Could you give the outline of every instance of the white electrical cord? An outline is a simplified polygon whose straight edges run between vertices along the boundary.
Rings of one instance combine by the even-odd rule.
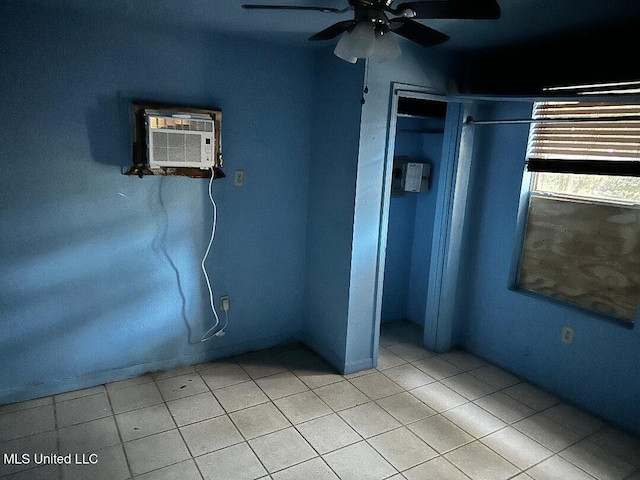
[[[218,336],[222,336],[226,334],[225,329],[228,325],[229,321],[228,312],[228,310],[224,310],[225,316],[225,323],[223,327],[214,335]]]
[[[201,342],[205,342],[209,340],[214,336],[220,336],[224,335],[224,329],[228,323],[228,315],[227,318],[227,322],[220,332],[210,335],[212,331],[216,329],[220,322],[216,309],[215,310],[213,295],[209,277],[206,270],[205,263],[210,251],[214,239],[217,220],[217,207],[212,195],[212,185],[215,175],[214,169],[212,166],[210,180],[208,186],[208,195],[213,208],[213,224],[210,239],[206,251],[201,263],[201,267],[205,278],[209,294],[210,306],[215,318],[215,324],[205,333],[201,339]],[[218,335],[221,331],[223,334]]]

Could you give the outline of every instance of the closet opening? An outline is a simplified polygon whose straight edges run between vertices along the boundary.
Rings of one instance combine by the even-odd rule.
[[[444,187],[439,185],[440,172],[442,165],[444,132],[447,104],[444,100],[431,95],[403,96],[399,92],[397,100],[397,108],[392,113],[391,126],[395,125],[395,131],[390,134],[394,139],[392,176],[389,202],[388,225],[381,307],[381,325],[378,362],[384,368],[385,359],[392,359],[394,350],[406,348],[405,344],[424,345],[424,332],[427,309],[436,205],[439,193],[443,194]]]

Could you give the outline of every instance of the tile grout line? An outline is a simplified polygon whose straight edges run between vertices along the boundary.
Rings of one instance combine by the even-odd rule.
[[[283,412],[279,408],[275,403],[273,399],[271,399],[258,383],[254,381],[254,382],[257,387],[269,400],[267,403],[271,403],[278,412],[280,412],[289,424],[289,426],[277,430],[254,438],[252,439],[264,437],[273,433],[285,430],[289,428],[294,428],[296,431],[310,448],[312,448],[315,453],[320,456],[315,449],[298,430],[295,426]],[[238,426],[229,415],[230,419],[238,431],[245,441],[247,445],[263,467],[269,476],[271,478],[271,474],[276,472],[270,472],[249,441],[238,427]],[[280,470],[275,470],[278,472],[292,467],[305,462],[312,459],[308,459]],[[285,367],[289,373],[291,371],[285,366]],[[238,410],[238,411],[247,410],[245,409]],[[241,364],[240,367],[244,369]],[[246,374],[248,374],[245,369]],[[303,393],[302,391],[298,393]],[[261,403],[257,405],[262,405]],[[251,408],[250,406],[246,408]],[[317,458],[316,456],[312,458]]]
[[[184,437],[182,432],[170,410],[166,399],[157,383],[157,379],[152,375],[153,382],[158,390],[162,399],[163,399],[165,407],[170,416],[172,421],[175,426],[178,433],[186,449],[189,454],[191,460],[195,466],[198,473],[204,480],[204,476],[201,471]],[[153,470],[149,472],[145,472],[145,474],[175,465],[188,460],[184,460],[172,464],[161,467],[159,469]],[[194,372],[198,375],[198,379],[201,376],[196,372],[194,367]],[[180,397],[183,398],[187,398],[190,396]],[[205,385],[207,384],[201,379]],[[168,377],[171,378],[177,378],[175,377]],[[158,433],[164,433],[163,431]]]
[[[250,378],[250,379],[263,394],[267,397],[268,401],[232,412],[228,412],[225,407],[221,405],[226,414],[243,439],[244,441],[270,477],[272,473],[276,472],[270,472],[248,440],[231,417],[230,414],[242,411],[243,410],[267,403],[272,404],[283,416],[289,424],[289,426],[274,431],[251,439],[252,440],[270,435],[270,434],[285,430],[289,428],[294,428],[296,431],[310,448],[318,455],[312,458],[321,458],[324,463],[326,464],[315,448],[311,445],[286,415],[280,409],[275,403],[256,381],[252,378],[244,367],[238,363],[240,367]],[[308,459],[303,461],[276,471],[277,472],[287,469],[305,462],[312,459]],[[287,372],[278,372],[283,373],[289,372],[294,374],[287,366],[283,365]],[[278,399],[292,396],[297,394],[296,393],[282,397],[279,397]],[[260,378],[266,378],[271,375],[268,375]],[[307,391],[313,391],[311,388]],[[212,394],[216,395],[212,390]],[[301,394],[305,392],[297,392]],[[298,378],[296,374],[295,378]],[[309,387],[305,384],[307,388]],[[279,373],[273,374],[276,375]]]
[[[243,439],[243,441],[235,445],[237,445],[241,443],[245,443],[255,457],[263,468],[271,478],[271,473],[266,466],[253,447],[249,442],[249,441],[238,427],[229,414],[228,415],[230,420]],[[284,428],[289,428],[288,426]],[[228,446],[224,448],[229,448]],[[220,449],[216,451],[223,450]],[[279,431],[284,430],[280,429]],[[260,437],[255,437],[258,438]]]
[[[53,433],[55,436],[55,453],[59,454],[59,441],[56,409],[53,396],[51,396],[51,402],[44,405],[39,405],[37,406],[5,413],[6,414],[0,414],[0,416],[13,414],[23,412],[37,408],[45,407],[51,405],[53,418],[53,429],[9,439],[4,441],[0,441],[0,447],[11,442],[31,438],[48,433]],[[31,470],[34,470],[39,467],[38,465],[29,463],[29,467],[15,471],[15,472],[0,475],[0,478],[5,478],[11,475],[14,475]],[[61,478],[61,466],[58,466],[58,470],[59,478]],[[8,452],[2,452],[3,454]]]
[[[560,457],[571,464],[590,475],[596,478],[595,476],[590,473],[585,469],[579,465],[578,465],[573,461],[559,454],[565,451],[574,446],[588,439],[588,437],[584,437],[569,445],[555,453],[555,455]],[[624,460],[609,452],[606,452],[613,456],[624,462]],[[599,445],[593,444],[597,446]],[[594,442],[589,442],[592,443]]]
[[[52,398],[52,405],[54,421],[54,428],[56,443],[56,450],[59,455],[61,452],[60,440],[58,423],[57,402],[54,395]],[[64,471],[63,470],[62,465],[57,465],[57,472],[60,479],[63,479],[64,475]]]
[[[129,456],[125,448],[125,443],[122,436],[119,425],[117,421],[115,412],[113,408],[112,400],[109,392],[105,384],[104,386],[108,404],[111,411],[111,416],[116,427],[116,431],[118,435],[120,441],[119,445],[124,455],[125,460],[129,474],[129,478],[133,479],[134,477]]]
[[[297,425],[290,421],[293,427],[296,431],[313,450],[318,456],[313,458],[319,458],[327,467],[331,472],[335,474],[338,479],[340,479],[340,477],[336,471],[332,468],[324,458],[318,451],[306,438],[303,433],[299,431],[298,426],[299,425],[315,420],[318,418],[322,418],[326,417],[330,415],[337,415],[329,405],[319,396],[311,389],[310,390],[317,398],[332,412],[327,414],[302,422]],[[284,412],[274,403],[274,405],[282,415],[286,416]],[[333,452],[354,444],[350,444],[343,447],[325,453],[325,454]],[[355,433],[362,438],[354,429]],[[305,461],[312,460],[310,459]]]

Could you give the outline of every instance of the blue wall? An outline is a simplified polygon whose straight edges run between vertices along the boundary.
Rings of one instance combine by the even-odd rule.
[[[465,307],[459,314],[464,320],[461,333],[463,345],[468,349],[586,409],[640,434],[640,404],[637,399],[640,386],[640,331],[637,326],[630,330],[573,307],[508,289],[511,263],[511,253],[520,239],[516,238],[516,222],[528,129],[528,125],[475,126],[474,174],[465,233],[467,240],[465,288],[461,303]],[[531,105],[526,103],[499,104],[481,111],[476,118],[526,118],[530,113]],[[560,337],[561,328],[566,325],[575,329],[573,345],[562,344]]]
[[[311,142],[311,163],[310,167],[305,294],[305,312],[304,341],[340,370],[344,369],[346,354],[347,316],[351,260],[351,242],[353,230],[354,203],[363,75],[363,61],[354,66],[335,57],[330,49],[322,49],[316,55],[316,72],[323,72],[315,78],[313,107],[314,115],[312,126],[315,134]]]
[[[101,383],[147,371],[219,357],[299,338],[303,329],[308,183],[312,119],[312,80],[318,76],[310,54],[304,50],[138,23],[122,23],[41,8],[34,10],[4,1],[0,10],[0,146],[0,259],[0,403]],[[230,178],[213,182],[213,193],[219,207],[218,229],[208,265],[217,302],[220,294],[231,295],[230,323],[225,337],[203,344],[198,341],[213,321],[199,264],[208,242],[212,220],[205,180],[171,177],[126,177],[120,169],[130,163],[129,105],[133,98],[223,109],[223,148],[227,175],[240,168],[245,171],[245,187],[234,187]]]
[[[410,193],[397,197],[391,197],[389,207],[389,220],[385,264],[381,322],[387,322],[406,319],[423,326],[425,315],[434,219],[437,190],[437,179],[442,147],[442,133],[419,134],[402,130],[420,130],[443,128],[443,122],[436,119],[399,117],[397,125],[395,155],[408,156],[414,161],[431,163],[431,177],[428,191],[417,194]]]
[[[389,224],[385,260],[384,279],[381,322],[387,322],[408,319],[408,295],[411,270],[417,194],[407,192],[404,196],[391,197],[389,205]],[[420,129],[423,122],[417,119],[399,117],[397,122],[394,155],[399,156],[406,156],[415,161],[421,161],[422,139],[420,135],[401,131],[405,129]]]
[[[418,194],[416,198],[415,225],[411,256],[411,267],[408,296],[408,318],[413,322],[421,325],[425,325],[428,285],[430,272],[436,204],[441,163],[443,137],[442,133],[432,133],[422,136],[422,158],[431,164],[431,177],[428,191]],[[444,128],[444,121],[434,119],[430,119],[428,124],[430,128]]]
[[[390,202],[389,221],[389,231],[386,250],[381,322],[388,322],[409,319],[408,308],[408,299],[411,271],[416,209],[416,194],[408,194],[400,197],[393,197]]]

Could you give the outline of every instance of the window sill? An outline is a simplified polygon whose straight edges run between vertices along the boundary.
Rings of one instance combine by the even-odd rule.
[[[605,321],[625,328],[629,330],[633,330],[635,326],[635,321],[624,320],[592,310],[570,302],[529,290],[526,290],[516,285],[510,285],[508,290],[513,292],[535,300],[550,303],[559,307],[567,308],[577,313],[581,313],[585,316],[601,321]]]

